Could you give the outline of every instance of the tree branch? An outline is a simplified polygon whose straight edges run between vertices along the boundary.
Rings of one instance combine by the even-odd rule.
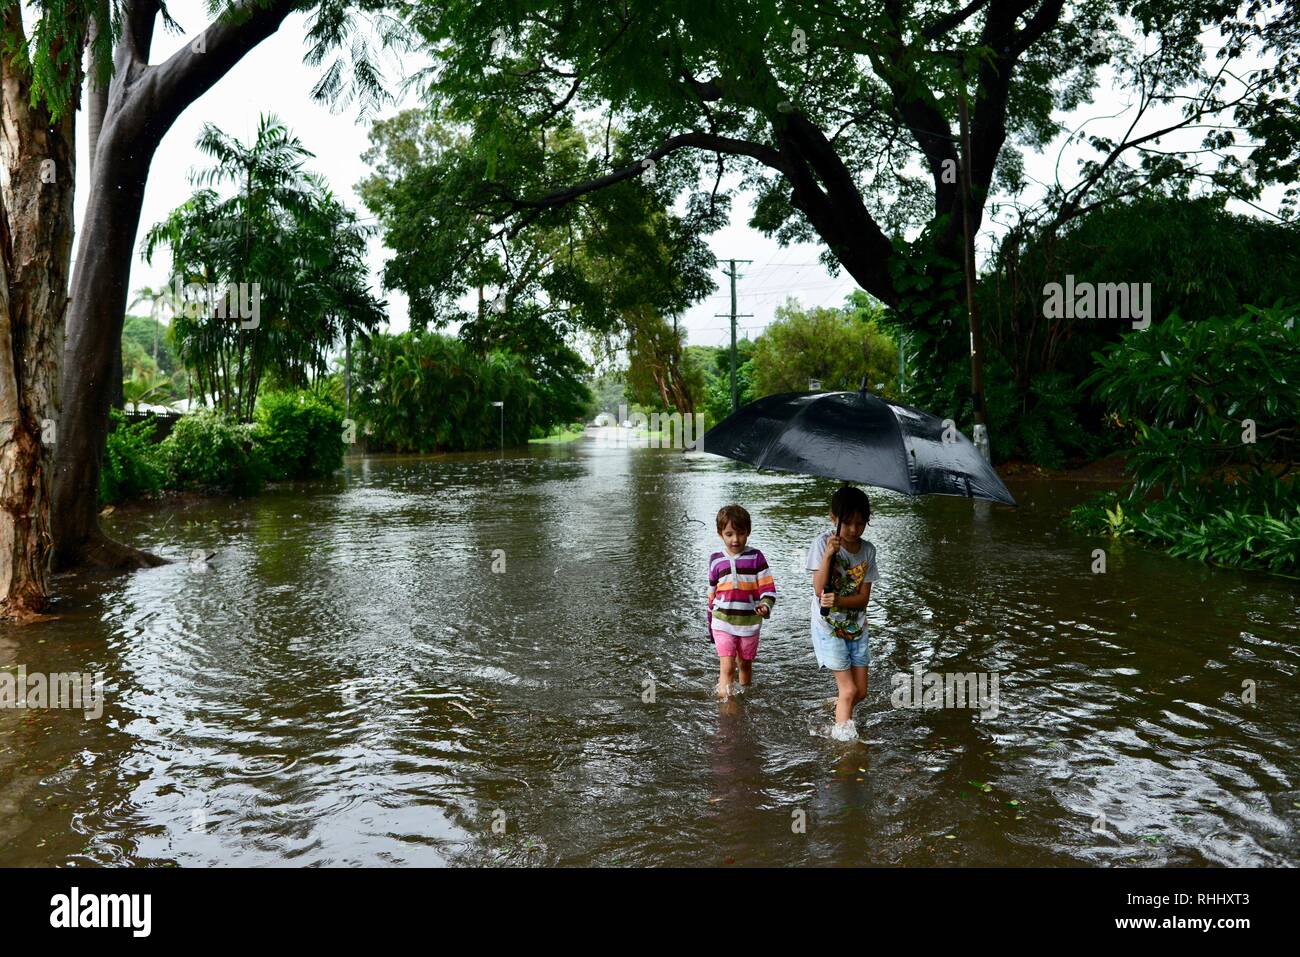
[[[122,30],[115,57],[115,75],[128,80],[137,70],[147,67],[149,58],[155,22],[160,6],[157,0],[128,0],[123,16]]]
[[[695,148],[720,153],[750,157],[779,172],[787,172],[785,159],[775,150],[762,144],[697,131],[671,137],[646,155],[645,159],[658,160],[682,149]],[[526,209],[540,211],[560,207],[581,197],[640,175],[645,171],[643,159],[603,176],[557,190],[534,199],[508,198],[507,202],[517,211]]]
[[[977,12],[986,4],[989,0],[973,0],[966,7],[946,15],[923,29],[920,34],[927,39],[932,40],[937,39],[963,23]]]
[[[1026,50],[1058,23],[1064,5],[1063,0],[1045,0],[1024,28],[1017,33],[1010,52],[1013,60]]]
[[[286,17],[300,5],[296,0],[247,0],[240,7],[214,21],[203,32],[203,52],[198,52],[192,43],[186,45],[161,64],[149,68],[142,79],[152,87],[152,96],[144,98],[141,130],[161,136],[187,107],[206,92],[252,49],[278,29]]]

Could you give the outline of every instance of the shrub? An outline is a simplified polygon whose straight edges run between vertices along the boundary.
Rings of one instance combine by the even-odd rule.
[[[1271,476],[1251,482],[1225,486],[1212,486],[1198,492],[1180,492],[1171,497],[1140,505],[1116,493],[1104,493],[1072,510],[1067,525],[1084,533],[1128,537],[1168,549],[1171,555],[1224,565],[1259,569],[1287,575],[1300,570],[1300,506],[1295,502],[1293,488]]]
[[[1024,389],[1017,385],[1009,367],[1001,356],[994,355],[986,367],[985,378],[991,444],[995,461],[1020,454],[1036,465],[1056,469],[1066,466],[1071,459],[1090,459],[1104,451],[1104,444],[1080,424],[1079,408],[1084,404],[1083,389],[1064,372],[1047,372],[1035,376]],[[963,375],[969,376],[969,368],[960,370]]]
[[[168,487],[178,489],[214,490],[242,496],[255,494],[265,481],[266,463],[255,441],[253,426],[239,423],[212,412],[202,411],[181,418],[161,446],[166,465]]]
[[[341,412],[329,401],[310,392],[297,391],[268,394],[260,398],[255,415],[256,423],[255,437],[267,463],[267,478],[272,481],[316,478],[330,474],[341,466],[344,453],[342,437],[343,419]]]
[[[1271,464],[1292,461],[1300,442],[1300,392],[1294,385],[1300,378],[1300,325],[1295,323],[1296,310],[1247,308],[1240,316],[1186,323],[1175,314],[1143,331],[1130,334],[1095,357],[1099,366],[1084,384],[1094,386],[1114,417],[1138,438],[1130,462],[1138,495],[1158,488],[1166,497],[1179,490],[1195,489],[1207,480],[1264,474]]]
[[[495,449],[502,440],[502,411],[491,403],[504,401],[504,444],[509,447],[526,444],[535,424],[546,432],[557,421],[551,396],[540,390],[520,355],[496,351],[480,357],[461,340],[429,332],[411,331],[395,335],[376,334],[358,345],[354,353],[355,418],[367,426],[370,446],[400,452],[423,452]],[[573,406],[574,415],[582,408],[582,402]]]
[[[1247,307],[1241,316],[1188,323],[1174,315],[1142,332],[1132,333],[1097,357],[1098,369],[1086,384],[1095,386],[1116,421],[1133,437],[1134,447],[1127,462],[1135,481],[1124,499],[1088,503],[1075,509],[1070,522],[1078,529],[1130,536],[1165,546],[1175,555],[1284,573],[1300,570],[1300,504],[1291,473],[1300,439],[1300,396],[1292,385],[1300,376],[1300,332],[1289,310]]]
[[[160,448],[152,439],[155,423],[152,418],[133,425],[129,425],[122,410],[113,409],[110,414],[114,427],[108,434],[100,477],[100,504],[114,504],[160,489],[163,483],[165,470]]]

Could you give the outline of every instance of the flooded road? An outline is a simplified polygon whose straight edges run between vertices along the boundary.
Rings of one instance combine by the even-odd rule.
[[[353,460],[332,480],[275,489],[254,500],[123,510],[106,520],[112,534],[180,561],[120,578],[59,580],[58,621],[0,630],[0,669],[103,674],[104,712],[97,720],[71,710],[0,710],[0,865],[587,865],[1300,865],[1300,595],[1294,580],[1225,570],[1061,531],[1060,518],[1093,489],[1058,483],[1008,483],[1021,508],[875,492],[868,538],[877,545],[882,579],[871,596],[872,667],[869,700],[857,709],[861,743],[828,740],[834,679],[816,668],[809,641],[805,549],[823,524],[834,482],[760,472],[727,460],[651,449],[602,448],[590,440],[505,454]],[[702,623],[706,568],[717,508],[734,499],[754,515],[752,539],[775,568],[779,604],[764,632],[751,693],[724,706],[711,696],[718,665]],[[894,688],[932,672],[997,675],[997,710],[898,707]],[[1096,547],[1106,547],[1106,572],[1094,573]]]

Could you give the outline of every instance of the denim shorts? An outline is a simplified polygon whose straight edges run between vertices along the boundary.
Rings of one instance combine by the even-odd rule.
[[[819,621],[812,627],[812,643],[819,666],[835,671],[847,670],[851,667],[868,667],[870,659],[868,634],[864,631],[861,637],[850,641],[837,637]]]

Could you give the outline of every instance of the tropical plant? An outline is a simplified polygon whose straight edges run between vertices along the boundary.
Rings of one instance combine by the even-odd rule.
[[[1143,331],[1131,333],[1096,357],[1099,367],[1089,380],[1132,445],[1126,464],[1134,479],[1128,493],[1085,504],[1071,513],[1073,526],[1089,531],[1104,530],[1164,545],[1175,555],[1288,573],[1300,570],[1300,498],[1296,495],[1294,471],[1300,446],[1300,395],[1292,384],[1300,374],[1300,333],[1296,308],[1248,308],[1237,316],[1186,322],[1176,314]]]
[[[568,412],[567,405],[554,405],[554,396],[541,390],[518,355],[496,351],[480,357],[460,339],[429,332],[412,331],[398,335],[373,335],[359,344],[356,356],[356,416],[371,445],[400,452],[422,452],[468,450],[524,444],[538,427],[544,434]]]
[[[266,477],[267,465],[256,440],[256,434],[253,425],[237,422],[219,413],[205,410],[180,417],[160,448],[166,468],[166,486],[173,489],[223,492],[240,496],[252,495],[261,489]]]
[[[501,313],[495,312],[468,319],[461,327],[459,336],[476,358],[484,360],[493,353],[505,353],[520,357],[541,401],[541,406],[557,421],[572,421],[583,417],[589,401],[589,392],[582,379],[589,370],[587,363],[570,343],[563,327],[548,321],[544,310],[532,301],[520,300]]]
[[[113,427],[109,434],[105,452],[105,460],[100,475],[101,479],[99,501],[101,505],[115,504],[161,489],[165,480],[165,465],[161,447],[152,440],[156,422],[152,417],[131,425],[124,414],[116,409],[111,412]]]
[[[327,372],[329,352],[339,341],[376,328],[383,318],[382,305],[371,296],[366,282],[365,243],[373,228],[361,225],[319,179],[302,168],[310,153],[275,116],[262,116],[252,144],[243,144],[208,123],[196,145],[216,163],[191,175],[198,191],[146,234],[145,253],[150,259],[162,245],[170,250],[174,270],[185,280],[184,308],[172,320],[173,335],[180,357],[193,372],[200,396],[213,395],[218,409],[245,422],[251,419],[259,390],[268,374],[282,386],[304,388],[311,376]],[[230,183],[236,190],[224,199],[211,187]]]
[[[131,377],[123,381],[124,400],[131,406],[133,412],[138,412],[140,403],[153,404],[164,402],[172,397],[172,385],[170,380],[158,372],[136,367]]]
[[[335,405],[310,392],[296,391],[268,394],[261,397],[255,415],[256,425],[255,438],[267,464],[267,478],[271,481],[317,478],[328,475],[341,466],[344,454],[342,413]]]
[[[1165,548],[1174,556],[1289,575],[1300,573],[1300,507],[1296,504],[1294,486],[1269,475],[1248,482],[1181,492],[1167,498],[1139,504],[1119,493],[1103,493],[1073,509],[1066,524],[1083,533],[1131,538]]]
[[[133,298],[128,306],[129,310],[143,304],[150,307],[148,317],[128,315],[124,318],[122,337],[124,345],[127,341],[135,341],[150,355],[158,367],[170,375],[180,366],[168,341],[170,330],[162,321],[165,316],[176,314],[184,309],[184,299],[177,297],[175,287],[160,287],[143,286],[136,289]]]
[[[1133,332],[1095,357],[1098,368],[1084,383],[1096,387],[1098,397],[1136,441],[1127,463],[1133,474],[1136,497],[1158,489],[1165,497],[1213,482],[1227,482],[1290,469],[1300,453],[1300,391],[1293,385],[1300,380],[1300,309],[1247,307],[1240,315],[1188,323],[1175,313],[1141,332]]]

